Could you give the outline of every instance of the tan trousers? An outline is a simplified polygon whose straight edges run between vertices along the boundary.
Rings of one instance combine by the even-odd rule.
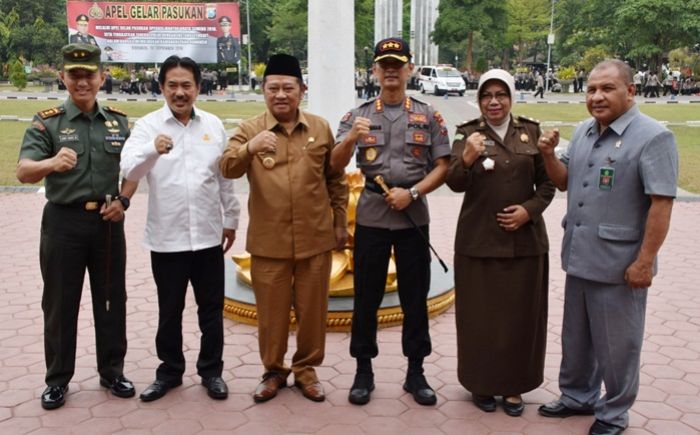
[[[251,272],[258,317],[259,345],[262,362],[267,372],[276,372],[286,376],[293,371],[295,380],[305,385],[317,380],[314,368],[322,363],[324,356],[329,284],[332,256],[330,251],[308,258],[299,260],[287,259],[274,259],[257,256],[251,257]],[[284,364],[289,332],[289,313],[293,306],[297,321],[297,349],[292,359],[291,369]]]

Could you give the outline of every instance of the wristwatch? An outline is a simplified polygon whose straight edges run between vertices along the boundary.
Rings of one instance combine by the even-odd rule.
[[[129,208],[130,204],[130,200],[129,198],[124,196],[119,195],[114,198],[114,199],[119,200],[122,204],[124,211],[125,211]]]
[[[420,193],[416,187],[417,186],[414,186],[409,189],[409,192],[413,201],[418,200],[420,196]]]

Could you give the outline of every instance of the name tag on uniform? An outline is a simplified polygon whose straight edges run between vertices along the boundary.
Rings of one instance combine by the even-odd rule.
[[[58,135],[59,143],[68,142],[74,142],[79,141],[79,135],[77,134],[60,134]]]
[[[490,139],[485,139],[483,142],[484,146],[495,146],[495,141]]]
[[[615,173],[615,169],[611,167],[601,167],[599,173],[599,190],[612,190],[614,183]]]

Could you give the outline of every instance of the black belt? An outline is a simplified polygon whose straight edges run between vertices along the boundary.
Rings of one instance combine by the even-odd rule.
[[[365,181],[365,188],[375,193],[384,194],[384,192],[381,187],[370,178],[366,176]],[[407,189],[411,188],[421,180],[417,180],[417,181],[405,183],[398,183],[389,185],[389,188],[396,187]]]
[[[94,201],[82,201],[64,204],[61,204],[52,202],[52,204],[60,207],[80,209],[87,211],[99,211],[101,207],[105,201],[103,200],[96,200]]]

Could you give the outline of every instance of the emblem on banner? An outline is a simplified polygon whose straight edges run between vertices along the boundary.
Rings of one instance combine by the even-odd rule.
[[[88,12],[88,16],[91,18],[96,19],[100,19],[104,18],[104,14],[102,10],[97,4],[98,3],[94,3],[91,7]]]
[[[206,15],[208,19],[215,19],[217,15],[217,10],[216,6],[212,5],[207,5],[206,11]]]

